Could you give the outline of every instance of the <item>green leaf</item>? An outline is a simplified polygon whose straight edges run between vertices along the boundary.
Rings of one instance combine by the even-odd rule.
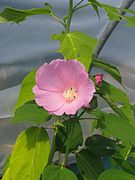
[[[94,6],[94,5],[98,7],[103,8],[106,12],[108,16],[109,20],[118,20],[119,21],[121,16],[122,15],[120,15],[118,10],[120,9],[115,7],[114,7],[107,4],[104,4],[99,2],[95,0],[89,0],[87,1],[91,1],[92,5]]]
[[[34,100],[34,95],[32,91],[32,89],[36,83],[35,80],[36,70],[32,70],[23,80],[21,85],[18,98],[14,111],[23,105],[27,102],[33,100]]]
[[[52,116],[49,114],[48,113],[46,110],[41,107],[38,106],[35,102],[31,101],[26,103],[25,104],[17,109],[16,109],[13,119],[12,117],[13,122],[17,123],[21,122],[25,122],[25,121],[29,122],[29,121],[39,124],[44,123],[51,119]]]
[[[66,168],[65,168],[61,166],[55,165],[51,165],[49,166],[46,168],[45,168],[42,176],[42,180],[77,180],[77,178],[75,174],[71,171]]]
[[[133,112],[133,116],[135,117],[135,104],[130,106],[132,107],[131,108]]]
[[[44,4],[46,8],[50,9],[51,11],[52,9],[51,4],[50,4],[47,2],[44,3]]]
[[[119,165],[123,170],[131,174],[135,175],[135,163],[131,162],[130,161],[121,159],[113,158]]]
[[[133,158],[135,161],[135,152],[134,151],[130,153],[131,160]]]
[[[118,20],[119,21],[120,20],[120,16],[117,8],[116,8],[112,6],[110,6],[106,4],[102,4],[102,8],[106,11],[108,16],[110,20]]]
[[[0,23],[12,22],[19,23],[23,21],[29,16],[37,15],[46,14],[51,15],[51,10],[48,8],[37,8],[33,9],[21,10],[13,8],[5,8],[0,14]]]
[[[8,168],[5,173],[2,177],[2,180],[10,180],[9,168]]]
[[[117,146],[115,141],[113,140],[100,135],[94,135],[92,136],[87,138],[85,144],[85,145],[88,149],[88,150],[94,154],[101,156],[109,156],[113,154],[114,154],[114,153],[116,150]]]
[[[89,0],[87,0],[92,2],[90,3],[94,6],[93,7],[95,6],[96,8],[95,10],[99,8],[97,7],[103,8],[106,12],[108,16],[109,20],[115,20],[120,21],[122,17],[126,22],[127,20],[128,25],[127,23],[126,26],[133,27],[135,27],[135,11],[133,10],[126,9],[122,9],[118,7],[114,7],[107,4],[99,3],[98,1],[94,0]],[[125,16],[119,13],[121,12],[119,11],[124,12],[128,12],[130,14],[134,14],[131,16]]]
[[[63,55],[65,59],[76,59],[82,63],[85,67],[88,71],[88,69],[91,63],[92,57],[93,52],[95,48],[97,45],[97,39],[94,38],[84,33],[78,31],[74,31],[74,32],[59,34],[55,34],[52,36],[52,40],[59,40],[61,45],[59,50],[57,51],[59,52]]]
[[[16,180],[20,179],[24,180],[39,180],[40,176],[43,171],[43,170],[47,163],[50,149],[49,139],[48,135],[46,131],[43,127],[39,128],[40,127],[31,127],[21,133],[17,139],[11,155],[10,164],[9,169],[10,179]]]
[[[121,110],[127,117],[129,122],[133,125],[134,125],[134,121],[132,112],[131,105],[129,104],[122,106],[118,109]]]
[[[98,6],[101,7],[100,3],[98,1],[94,0],[88,0],[88,3],[89,1],[91,5],[97,14],[100,20],[100,14],[99,13]]]
[[[100,68],[107,72],[109,74],[116,80],[121,84],[122,84],[121,76],[119,70],[114,66],[103,61],[99,60],[98,60],[94,58],[92,63],[94,67]]]
[[[104,8],[104,9],[107,13],[108,16],[110,20],[118,20],[119,22],[120,18],[123,18],[126,22],[127,20],[127,22],[126,26],[133,27],[135,27],[135,14],[134,16],[135,12],[134,10],[123,9],[117,8],[104,4],[102,4],[102,8]],[[122,11],[125,12],[123,11],[133,14],[133,16],[125,16],[120,14],[119,11]]]
[[[58,128],[58,131],[56,137],[56,143],[58,151],[63,152],[65,152],[68,146],[69,149],[69,152],[73,151],[71,150],[76,150],[80,144],[81,146],[83,142],[83,139],[81,127],[80,123],[74,119],[71,120],[62,122],[62,123],[64,126],[63,128],[62,126]]]
[[[126,142],[127,143],[123,142],[122,144],[122,148],[118,150],[120,151],[116,153],[112,156],[115,158],[120,159],[126,159],[124,160],[128,159],[129,156],[132,149],[132,145],[131,144]]]
[[[85,108],[86,112],[88,112],[88,113],[92,111],[98,107],[98,105],[97,96],[93,96],[93,97],[89,104],[90,106]]]
[[[100,175],[99,180],[134,180],[135,178],[135,176],[132,175],[125,172],[125,171],[113,169],[108,169],[110,170],[107,170]]]
[[[125,17],[125,18],[128,23],[127,22],[126,26],[131,27],[135,27],[135,16],[131,16],[129,17]]]
[[[132,124],[134,124],[133,118],[131,112],[131,106],[128,98],[126,94],[126,93],[112,85],[104,81],[103,80],[102,85],[99,90],[100,91],[97,91],[101,97],[105,98],[104,99],[108,104],[114,111],[115,112],[120,116],[128,121]],[[123,107],[121,108],[118,107],[118,105],[123,105]]]
[[[77,161],[77,165],[81,171],[83,176],[88,180],[98,180],[99,175],[101,174],[104,169],[103,166],[101,159],[97,156],[91,153],[91,151],[90,153],[88,149],[83,149],[85,150],[82,150],[76,154]]]
[[[134,126],[129,123],[129,122],[124,119],[113,114],[109,114],[105,113],[102,112],[102,114],[101,119],[103,120],[104,117],[104,121],[102,121],[103,124],[103,130],[116,138],[117,138],[125,142],[130,143],[134,145],[135,145],[135,124]]]
[[[111,99],[118,104],[124,105],[125,104],[129,104],[129,100],[126,94],[124,94],[126,93],[116,87],[103,80],[102,85],[100,89],[100,92],[104,95],[105,93],[106,97],[109,97],[107,98]]]
[[[97,96],[93,96],[93,97],[90,103],[90,110],[89,108],[87,109],[86,107],[86,113],[88,109],[88,111],[91,110],[89,111],[96,109],[98,106]]]

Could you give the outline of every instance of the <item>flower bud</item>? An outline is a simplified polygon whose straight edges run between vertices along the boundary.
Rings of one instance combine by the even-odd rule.
[[[103,75],[104,74],[97,74],[95,77],[96,81],[96,85],[100,87],[102,85]]]

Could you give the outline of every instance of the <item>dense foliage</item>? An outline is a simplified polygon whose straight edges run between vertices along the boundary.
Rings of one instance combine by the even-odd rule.
[[[0,14],[0,23],[21,23],[30,16],[43,14],[51,17],[63,26],[63,31],[59,34],[53,34],[51,38],[53,40],[57,40],[61,43],[58,52],[62,55],[65,60],[76,59],[85,66],[86,70],[90,72],[89,77],[94,83],[96,92],[94,94],[89,107],[82,107],[74,114],[62,114],[61,116],[57,116],[38,106],[36,102],[32,88],[36,83],[35,78],[36,74],[36,70],[31,71],[23,80],[16,105],[14,109],[13,118],[13,122],[19,123],[27,121],[32,123],[32,127],[28,128],[20,134],[16,141],[11,155],[6,162],[3,173],[3,180],[55,180],[61,180],[65,179],[70,180],[84,179],[91,180],[114,180],[121,179],[130,180],[135,179],[135,155],[134,151],[135,143],[135,124],[134,122],[135,106],[131,104],[122,83],[122,79],[119,70],[114,66],[99,59],[94,56],[94,50],[98,43],[98,39],[97,39],[77,30],[78,31],[70,31],[70,27],[73,15],[82,8],[88,7],[94,9],[100,19],[100,8],[104,9],[108,16],[109,20],[119,20],[123,19],[127,22],[126,26],[135,26],[135,11],[131,10],[117,8],[101,3],[96,0],[82,0],[75,4],[74,5],[73,0],[69,0],[69,14],[61,19],[55,16],[55,13],[50,4],[45,3],[45,7],[32,9],[23,10],[7,7]],[[121,90],[103,79],[99,85],[96,80],[96,75],[92,77],[91,72],[94,68],[98,68],[100,74],[100,70],[103,70],[114,78],[121,86]],[[86,119],[89,121],[91,129],[88,137],[84,139],[81,126],[81,122]],[[78,169],[76,172],[72,172],[69,167],[68,158],[71,153],[75,158],[75,162]],[[105,112],[99,108],[98,101],[99,96],[109,105],[109,111]],[[53,131],[53,138],[51,142],[48,134],[48,130]],[[129,16],[119,14],[119,11],[128,12]],[[58,161],[54,161],[54,154]],[[50,121],[50,126],[45,124]],[[109,165],[106,168],[106,160]],[[100,134],[97,134],[97,129]]]

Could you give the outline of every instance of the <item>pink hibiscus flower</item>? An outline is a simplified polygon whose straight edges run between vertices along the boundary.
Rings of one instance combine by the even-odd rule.
[[[49,112],[49,113],[57,115],[70,114],[72,115],[76,113],[78,109],[82,107],[83,106],[87,106],[91,100],[95,91],[95,88],[93,82],[89,78],[88,74],[82,64],[76,60],[63,60],[57,59],[48,64],[46,63],[39,68],[36,75],[36,84],[33,89],[33,91],[35,95],[35,100],[38,105],[41,106]]]

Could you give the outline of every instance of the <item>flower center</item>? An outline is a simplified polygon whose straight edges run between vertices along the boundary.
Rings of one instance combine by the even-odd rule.
[[[77,95],[77,91],[73,88],[71,88],[73,87],[69,88],[66,90],[65,90],[63,94],[65,98],[67,103],[71,103],[72,101],[76,99]]]

